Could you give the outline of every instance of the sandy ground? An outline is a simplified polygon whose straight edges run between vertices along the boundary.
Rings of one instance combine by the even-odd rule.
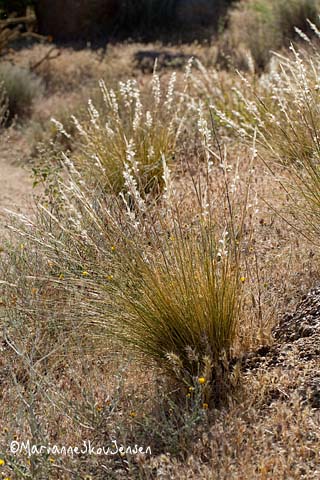
[[[11,131],[0,134],[0,211],[2,216],[4,208],[16,211],[27,213],[31,210],[32,200],[32,180],[29,172],[26,166],[26,157],[30,148],[27,141],[20,132]],[[3,228],[4,221],[2,217],[0,223],[0,228]]]

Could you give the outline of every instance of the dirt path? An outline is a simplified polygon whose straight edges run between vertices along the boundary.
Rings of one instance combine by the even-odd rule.
[[[25,137],[20,132],[10,132],[10,134],[5,133],[0,136],[0,214],[2,218],[3,209],[6,208],[16,211],[26,213],[31,210],[32,198],[32,183],[29,172],[23,166],[25,158],[30,148]],[[3,220],[0,218],[0,230],[3,226]]]

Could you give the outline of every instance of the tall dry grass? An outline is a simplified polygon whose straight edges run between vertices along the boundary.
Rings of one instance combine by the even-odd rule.
[[[54,324],[69,334],[77,321],[77,335],[87,349],[86,344],[98,352],[125,346],[140,355],[149,363],[155,363],[182,385],[192,386],[200,377],[204,380],[207,403],[213,394],[213,400],[218,401],[223,390],[222,386],[228,384],[228,362],[234,355],[243,304],[243,272],[245,267],[242,258],[244,236],[249,243],[250,239],[245,229],[249,184],[243,189],[239,184],[237,173],[230,171],[228,160],[220,146],[216,144],[219,154],[213,155],[212,150],[216,138],[205,119],[201,102],[198,111],[198,127],[202,145],[196,165],[189,166],[184,199],[175,184],[176,180],[162,152],[162,169],[163,195],[147,200],[141,194],[134,176],[128,166],[123,166],[123,190],[105,191],[104,170],[99,161],[90,166],[94,178],[102,177],[93,190],[85,168],[84,173],[64,154],[64,171],[56,183],[58,203],[48,206],[40,205],[37,222],[19,217],[25,228],[13,227],[32,248],[37,248],[43,263],[48,265],[48,274],[34,280],[53,289],[55,309],[62,312],[63,320]],[[48,309],[52,308],[51,299],[47,298]]]
[[[290,48],[290,55],[286,56],[275,53],[270,73],[264,75],[254,84],[251,79],[242,77],[243,88],[234,88],[233,106],[238,102],[238,107],[225,112],[213,104],[213,109],[223,124],[243,138],[251,139],[256,134],[260,157],[273,174],[275,181],[282,184],[290,199],[289,207],[284,214],[288,221],[306,237],[318,244],[319,236],[319,188],[320,184],[319,169],[319,144],[317,127],[319,120],[319,87],[318,83],[319,69],[319,53],[317,43],[313,43],[307,36],[297,29],[297,33],[304,39],[306,48]],[[320,35],[315,24],[309,22],[310,27],[318,37]]]
[[[295,27],[305,31],[308,30],[307,18],[316,24],[320,6],[318,0],[296,0],[282,1],[249,0],[241,2],[232,9],[230,13],[229,25],[224,37],[225,44],[232,56],[237,57],[237,53],[233,54],[232,50],[237,51],[241,49],[248,52],[252,58],[257,69],[265,69],[271,58],[272,52],[288,46],[290,41],[296,38]]]
[[[177,78],[175,72],[171,76],[166,89],[161,84],[158,74],[154,71],[149,91],[143,93],[138,83],[135,79],[119,83],[117,90],[107,87],[104,81],[100,80],[100,108],[96,107],[90,98],[88,104],[88,118],[79,121],[74,115],[72,118],[75,128],[78,153],[74,161],[81,171],[87,172],[88,177],[92,177],[97,170],[95,164],[100,167],[98,176],[100,185],[104,182],[104,189],[117,193],[121,192],[128,176],[132,176],[140,193],[145,195],[160,187],[162,183],[163,167],[162,156],[171,164],[175,156],[177,141],[181,134],[188,109],[188,105],[186,92],[188,87],[188,78],[191,66],[191,60],[187,67],[184,82],[180,89],[176,87]],[[70,139],[70,135],[59,121],[53,119],[53,124],[61,134]],[[127,175],[122,175],[125,169]]]

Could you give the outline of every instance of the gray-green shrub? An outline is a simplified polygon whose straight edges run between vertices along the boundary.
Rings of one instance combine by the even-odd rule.
[[[38,77],[28,70],[12,64],[5,62],[0,65],[0,80],[6,93],[8,108],[7,122],[9,122],[16,117],[20,119],[24,118],[30,115],[33,103],[37,97],[43,93],[43,86],[41,81]]]

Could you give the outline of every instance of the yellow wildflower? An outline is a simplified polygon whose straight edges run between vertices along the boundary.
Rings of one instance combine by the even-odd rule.
[[[112,252],[114,252],[116,249],[116,247],[114,246],[111,247]]]
[[[62,280],[64,279],[64,275],[62,272],[59,276],[59,279]]]
[[[52,457],[49,457],[49,461],[50,463],[54,463],[55,461],[56,460]]]
[[[135,411],[131,411],[130,414],[130,415],[132,418],[136,417],[136,412]]]
[[[189,393],[185,395],[187,396],[185,397],[190,398],[191,396],[191,394]]]
[[[207,410],[208,408],[208,403],[203,403],[203,409]]]
[[[240,280],[243,284],[246,280],[246,279],[243,275],[240,279]]]
[[[192,392],[196,389],[194,387],[190,386],[189,388],[189,392]]]
[[[5,465],[5,461],[2,459],[0,459],[0,466],[1,466]]]
[[[82,276],[87,276],[90,274],[86,271],[83,271],[82,274]]]
[[[198,380],[199,384],[201,385],[205,384],[206,380],[204,377],[199,377]]]

